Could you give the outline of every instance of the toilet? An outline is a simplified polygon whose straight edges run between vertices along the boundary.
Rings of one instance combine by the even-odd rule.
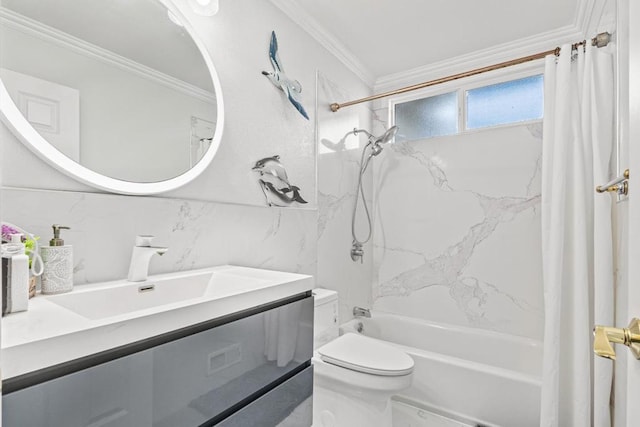
[[[410,356],[393,346],[359,334],[349,333],[339,336],[338,296],[335,291],[317,288],[313,290],[315,307],[314,318],[314,355],[312,359],[314,370],[313,427],[392,427],[391,412],[391,397],[411,385],[414,362]]]

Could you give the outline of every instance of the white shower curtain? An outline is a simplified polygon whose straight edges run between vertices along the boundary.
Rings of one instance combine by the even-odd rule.
[[[614,80],[611,47],[600,49],[588,46],[585,51],[581,48],[571,54],[571,46],[565,45],[557,59],[552,55],[545,59],[545,105],[543,139],[542,208],[542,230],[545,321],[543,376],[541,407],[541,427],[610,427],[609,401],[612,377],[612,361],[592,357],[592,329],[594,324],[613,325],[613,277],[611,211],[611,195],[594,193],[595,186],[611,179],[609,168],[614,136]]]
[[[264,321],[265,335],[265,340],[264,353],[268,361],[275,361],[278,367],[283,367],[293,360],[296,352],[302,306],[299,304],[290,304],[265,313]]]

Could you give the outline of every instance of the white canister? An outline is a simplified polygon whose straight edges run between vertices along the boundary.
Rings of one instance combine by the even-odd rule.
[[[43,294],[57,294],[71,291],[73,288],[73,251],[71,245],[65,245],[63,240],[60,237],[60,229],[70,229],[69,227],[53,224],[54,237],[49,241],[50,245],[41,247],[41,254],[44,266],[44,270],[41,279],[41,289]]]

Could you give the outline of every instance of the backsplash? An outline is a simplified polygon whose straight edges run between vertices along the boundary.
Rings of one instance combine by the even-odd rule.
[[[156,236],[155,245],[170,247],[166,255],[152,257],[149,274],[186,270],[224,264],[233,264],[311,274],[315,274],[316,246],[316,210],[261,208],[219,203],[156,198],[55,191],[4,189],[1,195],[3,203],[2,219],[20,226],[40,237],[40,242],[46,244],[51,236],[51,224],[58,223],[72,227],[65,234],[65,242],[74,246],[74,281],[75,285],[99,281],[122,279],[127,273],[136,234],[151,234]]]

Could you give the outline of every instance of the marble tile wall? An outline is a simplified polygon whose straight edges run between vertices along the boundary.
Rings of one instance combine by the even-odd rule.
[[[311,274],[315,274],[316,248],[316,222],[317,214],[315,210],[255,207],[230,204],[151,197],[138,197],[76,192],[11,189],[3,189],[0,195],[2,202],[2,219],[20,226],[41,237],[40,241],[46,243],[51,237],[51,224],[58,223],[72,227],[64,234],[65,243],[74,246],[74,283],[78,285],[99,281],[120,279],[126,277],[135,236],[140,233],[156,235],[156,245],[170,247],[165,256],[153,256],[150,266],[150,274],[209,267],[214,265],[231,264]]]
[[[395,144],[381,154],[374,165],[375,208],[374,263],[372,298],[375,309],[433,321],[476,327],[541,340],[543,331],[543,295],[541,262],[540,219],[541,123],[498,128],[454,136]]]
[[[354,129],[370,129],[370,110],[364,107],[351,107],[334,114],[326,106],[333,102],[341,102],[354,98],[350,93],[323,73],[318,73],[318,182],[318,253],[317,286],[338,291],[340,300],[340,318],[345,321],[351,318],[353,306],[371,307],[371,291],[373,260],[372,241],[365,245],[365,255],[362,263],[352,261],[350,255],[352,239],[351,228],[351,217],[355,198],[361,150],[366,141],[358,136],[351,135],[345,138],[345,134]],[[363,178],[366,195],[370,203],[372,184],[372,175],[370,169]],[[357,235],[362,238],[367,232],[361,227],[365,220],[362,209],[359,209]]]
[[[432,321],[475,327],[541,340],[543,331],[543,290],[542,286],[540,224],[541,123],[503,127],[456,136],[389,145],[372,163],[373,167],[364,177],[365,194],[372,209],[375,236],[365,247],[364,265],[352,263],[348,253],[351,243],[351,220],[361,148],[366,140],[355,146],[351,136],[342,141],[344,134],[354,127],[370,128],[374,134],[381,134],[387,128],[387,110],[345,110],[337,114],[319,111],[318,144],[318,286],[338,290],[341,298],[341,319],[351,318],[351,307],[358,305]],[[321,74],[318,80],[318,98],[348,99],[348,93]],[[364,218],[359,215],[357,221],[359,233],[363,233]]]

